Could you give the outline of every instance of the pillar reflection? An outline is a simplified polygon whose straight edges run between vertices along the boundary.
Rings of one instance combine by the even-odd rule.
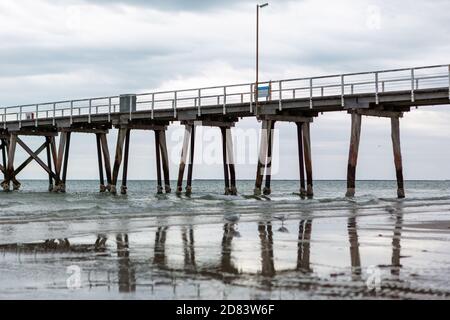
[[[221,246],[221,257],[220,270],[222,273],[237,274],[239,273],[238,269],[234,265],[232,261],[232,240],[236,234],[235,225],[234,223],[226,223],[223,228],[223,234]]]
[[[401,240],[403,224],[403,211],[401,207],[397,207],[397,209],[395,212],[395,222],[392,241],[392,246],[391,269],[391,274],[399,277],[401,267],[402,267],[400,259],[401,259]]]
[[[190,228],[183,227],[181,231],[182,235],[183,246],[184,254],[184,265],[185,269],[194,271],[195,269],[196,271],[195,249],[194,242],[194,231],[192,226],[188,227]]]
[[[134,268],[131,263],[129,255],[129,245],[128,234],[118,234],[116,237],[117,248],[118,264],[118,276],[119,292],[132,292],[136,291],[136,281]]]
[[[273,277],[276,273],[274,265],[273,240],[273,235],[272,226],[271,222],[262,222],[258,224],[258,228],[261,246],[261,256],[262,270],[261,272],[263,276],[268,277]]]
[[[310,265],[310,244],[312,228],[312,219],[306,220],[301,220],[299,224],[299,228],[297,252],[297,271],[307,273],[312,272]]]
[[[356,218],[357,213],[355,209],[348,218],[347,227],[350,246],[351,269],[352,275],[352,279],[355,281],[361,280],[361,263],[359,247],[359,241],[357,229],[357,225]]]

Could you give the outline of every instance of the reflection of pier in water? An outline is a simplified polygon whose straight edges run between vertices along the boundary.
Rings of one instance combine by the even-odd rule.
[[[220,246],[220,259],[215,263],[203,263],[196,258],[196,254],[195,231],[194,226],[184,226],[180,227],[183,260],[182,266],[171,266],[169,262],[170,251],[167,250],[168,226],[156,227],[153,257],[149,260],[151,269],[166,272],[171,276],[183,274],[218,280],[226,284],[231,284],[235,280],[247,277],[257,277],[257,282],[268,290],[272,287],[272,281],[277,275],[290,274],[297,274],[301,277],[313,276],[313,269],[311,265],[311,244],[313,219],[299,220],[298,229],[296,267],[276,270],[274,255],[274,233],[272,223],[268,221],[256,223],[259,238],[260,260],[260,267],[258,272],[250,272],[241,270],[236,264],[236,259],[233,255],[233,241],[239,234],[236,223],[224,223],[222,239]],[[115,239],[104,235],[99,235],[94,244],[74,244],[68,239],[51,239],[41,243],[0,245],[0,251],[20,254],[39,253],[91,253],[97,255],[117,256],[117,283],[119,292],[134,292],[138,283],[137,280],[139,273],[130,251],[130,242],[127,234],[117,234],[115,238],[116,246],[116,253],[109,244]],[[361,261],[356,212],[354,210],[347,219],[347,227],[350,253],[351,281],[362,281]],[[392,241],[392,253],[391,264],[383,267],[389,267],[392,275],[398,276],[401,267],[400,260],[400,244],[403,219],[402,212],[400,208],[396,212],[396,217]],[[110,271],[108,271],[108,283],[110,278]],[[92,282],[90,274],[88,281]],[[94,286],[90,283],[90,287]]]

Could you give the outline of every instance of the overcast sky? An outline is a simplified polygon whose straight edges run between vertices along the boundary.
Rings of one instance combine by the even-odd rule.
[[[65,99],[149,91],[160,89],[175,89],[246,82],[254,81],[255,1],[87,1],[1,0],[0,5],[0,106],[5,106]],[[263,9],[261,19],[261,79],[276,79],[449,63],[450,41],[450,2],[445,0],[413,2],[404,0],[388,1],[351,0],[343,1],[308,0],[302,1],[278,1]],[[400,122],[405,179],[450,179],[450,114],[447,106],[421,108],[406,115]],[[312,141],[314,176],[318,179],[345,179],[351,118],[345,112],[321,115],[312,125]],[[393,179],[395,175],[388,119],[363,118],[362,132],[357,175],[358,179]],[[95,148],[95,136],[76,134],[73,138],[68,178],[94,178],[98,175]],[[129,173],[130,179],[155,179],[153,136],[148,132],[133,132]],[[296,151],[295,126],[281,123],[277,135],[279,157],[275,161],[276,179],[298,179]],[[195,178],[222,178],[221,165],[205,164],[193,171]],[[255,167],[252,163],[238,166],[238,178],[254,179]],[[45,173],[34,164],[23,172],[21,178],[45,178]],[[237,123],[237,129],[248,130],[259,128],[259,124],[253,118]],[[171,162],[172,178],[175,178],[179,155],[169,146],[174,156]],[[114,129],[109,137],[110,149],[114,150],[116,133]],[[170,140],[178,137],[177,124],[168,133]],[[26,155],[21,150],[17,157],[18,164]],[[39,141],[35,138],[27,138],[35,147]]]

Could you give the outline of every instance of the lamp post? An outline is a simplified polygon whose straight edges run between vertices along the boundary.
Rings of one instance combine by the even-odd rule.
[[[257,114],[258,104],[259,84],[259,10],[264,7],[268,6],[268,3],[265,3],[261,5],[257,4],[256,9],[256,72],[255,93],[255,111]]]

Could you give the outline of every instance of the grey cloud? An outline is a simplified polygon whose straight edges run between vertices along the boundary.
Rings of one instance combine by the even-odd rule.
[[[140,6],[158,10],[171,11],[205,11],[220,8],[224,8],[228,9],[237,5],[245,3],[248,4],[254,3],[256,5],[257,1],[253,0],[191,0],[187,1],[181,0],[167,0],[163,1],[153,0],[127,0],[129,1],[121,0],[89,0],[88,3],[97,3],[101,5],[118,5],[116,4],[125,5]],[[284,0],[277,0],[278,3]],[[266,1],[261,1],[259,2],[263,3]]]

